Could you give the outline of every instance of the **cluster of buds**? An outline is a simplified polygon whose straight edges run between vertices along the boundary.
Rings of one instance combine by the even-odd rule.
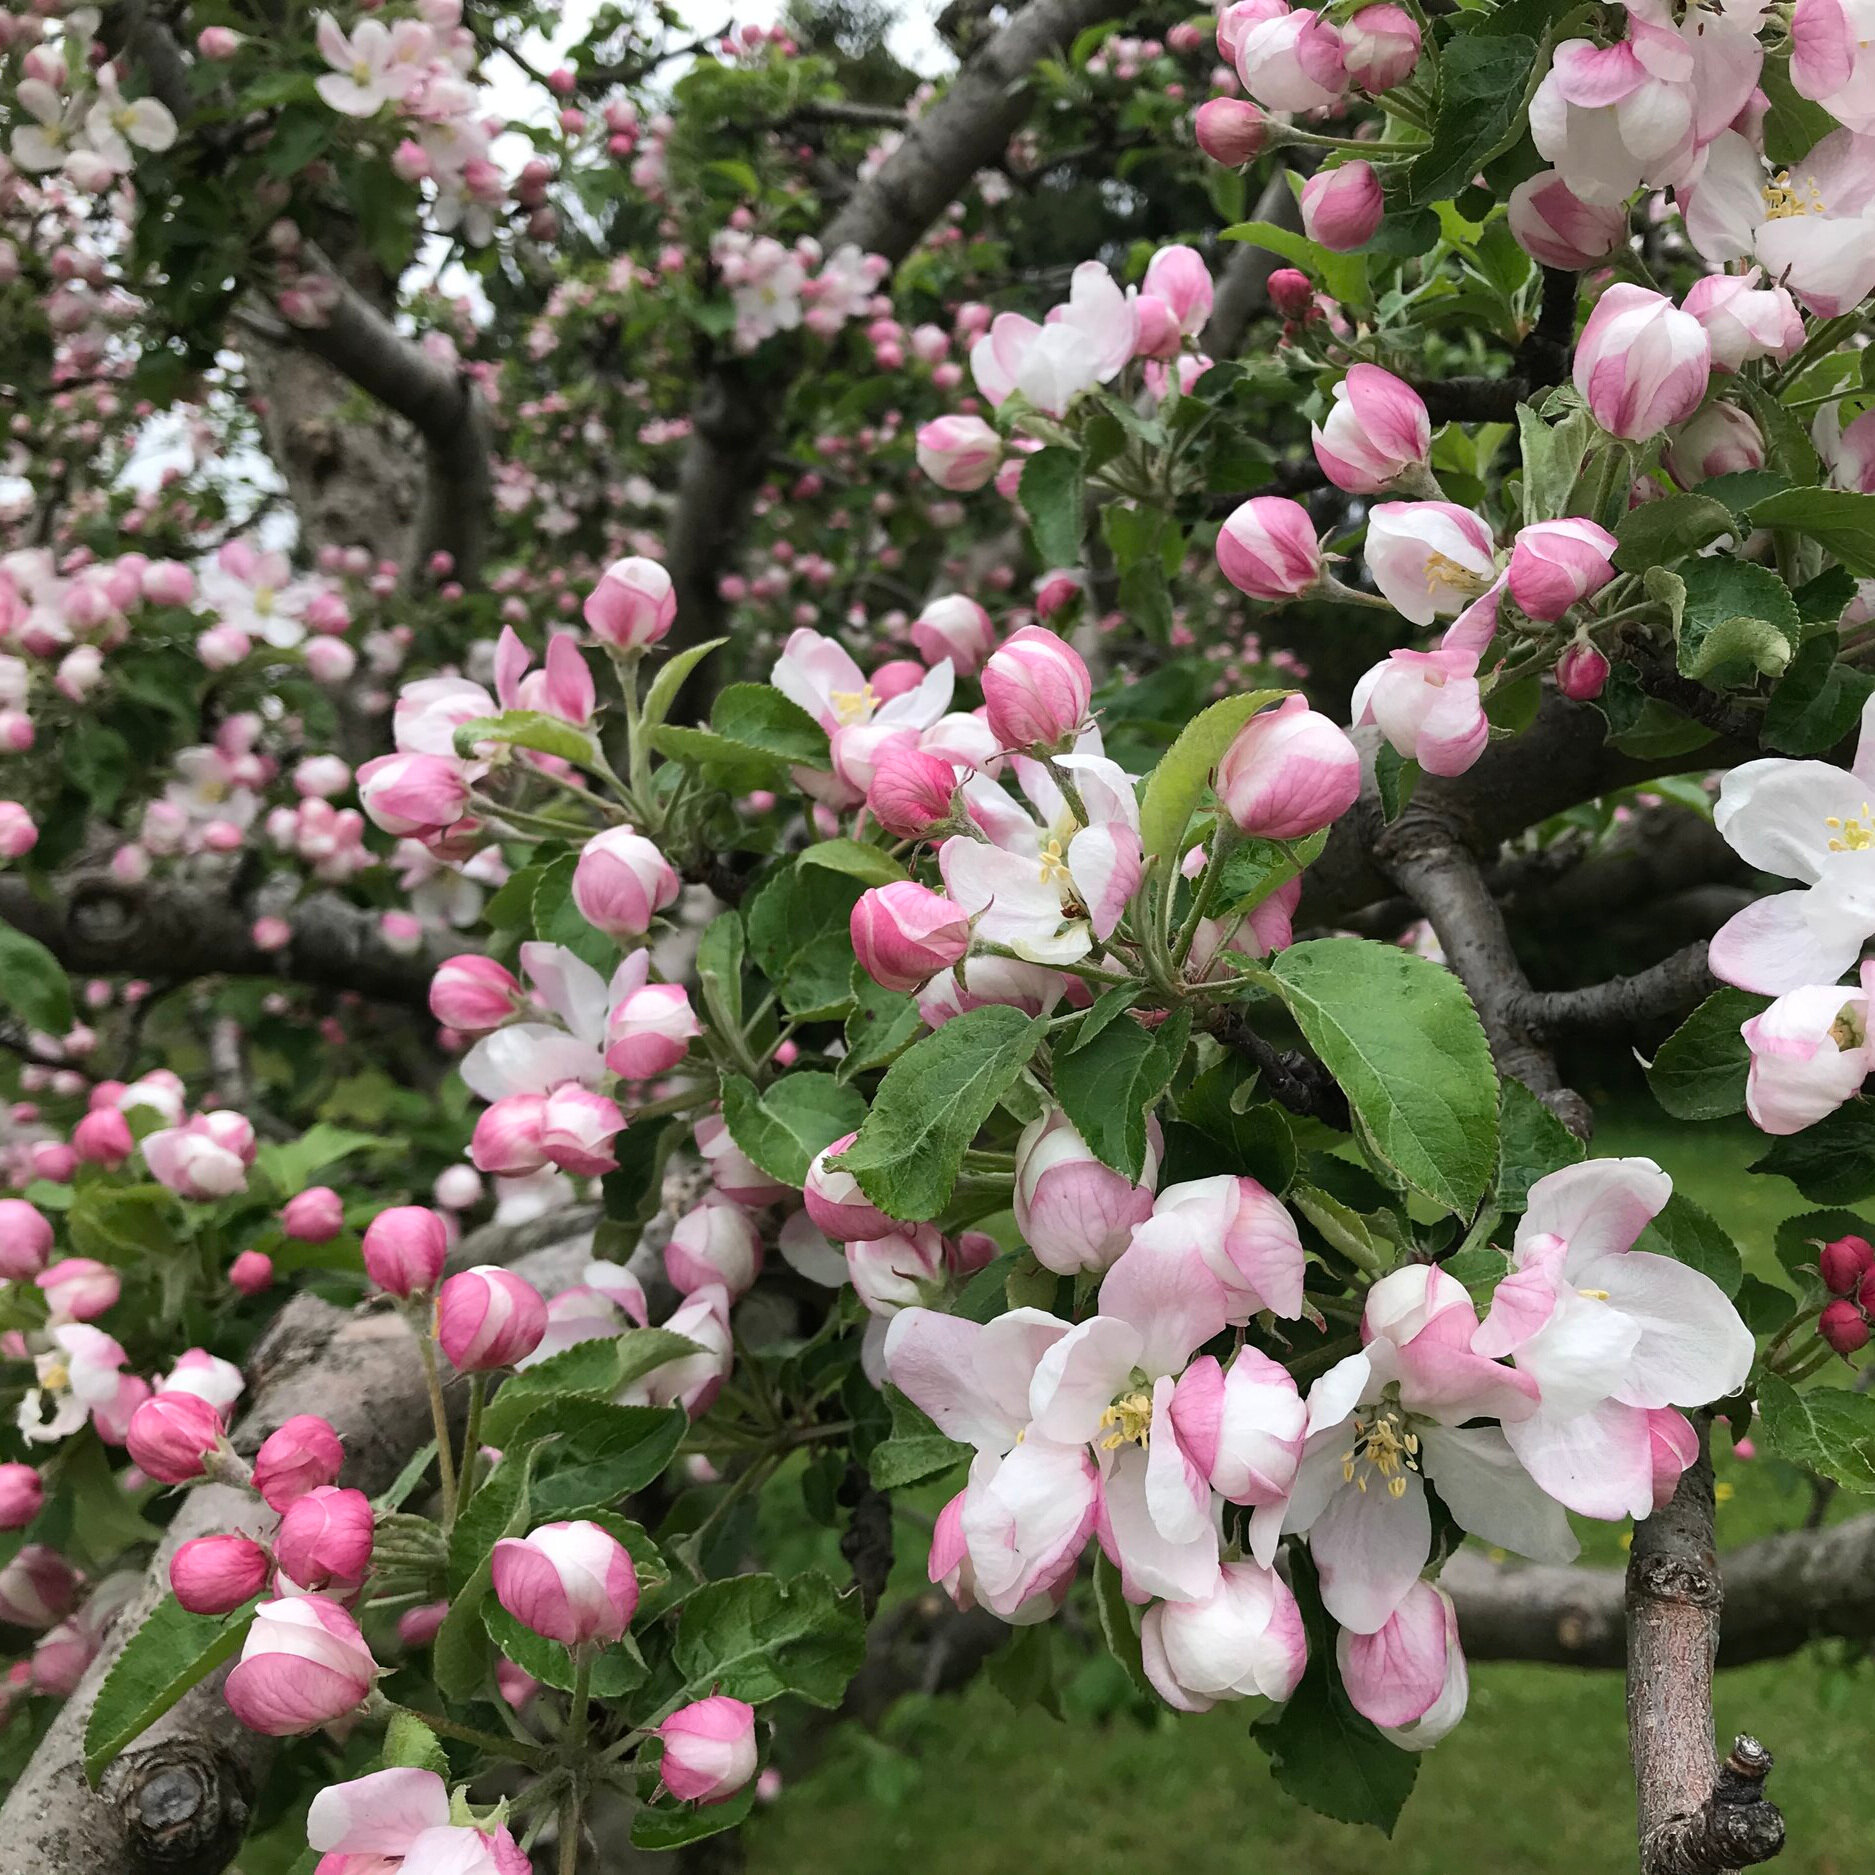
[[[1849,1235],[1821,1246],[1818,1269],[1832,1298],[1821,1310],[1817,1330],[1826,1344],[1836,1353],[1847,1358],[1862,1350],[1871,1340],[1871,1323],[1875,1321],[1875,1249],[1864,1237]]]

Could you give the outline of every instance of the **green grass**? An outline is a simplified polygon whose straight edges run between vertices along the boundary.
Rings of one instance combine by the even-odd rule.
[[[983,1680],[955,1699],[902,1701],[876,1739],[847,1728],[818,1766],[792,1782],[746,1829],[753,1875],[915,1875],[961,1867],[974,1875],[1101,1875],[1183,1869],[1282,1875],[1594,1875],[1632,1868],[1632,1795],[1620,1675],[1531,1666],[1479,1665],[1465,1724],[1423,1760],[1418,1785],[1390,1844],[1371,1830],[1333,1823],[1301,1808],[1275,1786],[1240,1708],[1193,1719],[1144,1709],[1113,1683],[1118,1670],[1064,1638],[1057,1645],[1074,1666],[1064,1690],[1065,1723],[1032,1707],[1017,1711]],[[1875,1739],[1869,1668],[1822,1650],[1721,1675],[1716,1719],[1722,1740],[1743,1729],[1762,1737],[1779,1760],[1771,1787],[1790,1824],[1789,1846],[1776,1866],[1790,1875],[1862,1875],[1872,1864],[1866,1761]],[[1648,1153],[1733,1233],[1755,1273],[1776,1277],[1773,1237],[1780,1220],[1808,1206],[1787,1182],[1745,1175],[1763,1142],[1747,1125],[1679,1126],[1641,1105],[1601,1117],[1596,1154]],[[1810,1494],[1796,1474],[1772,1460],[1735,1461],[1720,1432],[1721,1547],[1801,1522]],[[1588,1557],[1618,1562],[1622,1538],[1611,1526],[1582,1526]],[[894,1593],[914,1583],[916,1558],[901,1555]],[[919,1547],[917,1531],[904,1529],[900,1550]]]

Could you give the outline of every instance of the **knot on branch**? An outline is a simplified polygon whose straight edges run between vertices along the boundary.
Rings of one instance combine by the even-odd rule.
[[[144,922],[147,906],[143,890],[105,878],[89,877],[73,883],[69,904],[68,927],[74,943],[87,946],[112,946],[129,942]]]
[[[253,1791],[241,1766],[201,1743],[175,1738],[145,1753],[120,1758],[106,1777],[103,1794],[122,1814],[133,1867],[145,1875],[182,1875],[222,1867],[237,1853],[250,1821]]]
[[[1741,1734],[1719,1771],[1711,1795],[1695,1813],[1664,1823],[1646,1845],[1645,1875],[1723,1875],[1727,1871],[1751,1867],[1776,1857],[1784,1845],[1786,1825],[1779,1809],[1764,1797],[1765,1784],[1774,1762],[1772,1755],[1757,1739]]]
[[[894,1537],[890,1497],[872,1484],[867,1469],[856,1461],[848,1464],[836,1500],[849,1511],[847,1526],[840,1538],[840,1552],[851,1568],[867,1621],[872,1619],[885,1588],[894,1560]]]
[[[1639,1603],[1671,1604],[1717,1612],[1723,1604],[1723,1586],[1714,1556],[1692,1555],[1669,1551],[1643,1554],[1638,1551],[1631,1556],[1627,1580],[1627,1595],[1630,1606]]]

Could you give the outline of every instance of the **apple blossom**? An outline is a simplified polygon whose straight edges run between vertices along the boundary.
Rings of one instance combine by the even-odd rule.
[[[639,1600],[638,1578],[628,1551],[607,1530],[587,1520],[540,1525],[524,1538],[503,1538],[495,1544],[491,1561],[494,1593],[504,1609],[531,1631],[569,1646],[617,1642],[630,1622]]]
[[[755,1772],[757,1761],[754,1708],[740,1700],[719,1694],[680,1707],[656,1728],[664,1748],[659,1770],[665,1787],[677,1799],[706,1805],[724,1801],[744,1786]]]
[[[1318,586],[1323,576],[1323,557],[1313,522],[1301,504],[1285,497],[1256,496],[1236,507],[1220,527],[1216,550],[1218,565],[1232,585],[1253,598],[1275,601],[1301,596]]]
[[[254,1488],[272,1509],[282,1513],[289,1505],[312,1490],[336,1482],[343,1460],[342,1444],[329,1422],[315,1415],[300,1414],[287,1419],[261,1445],[254,1459],[252,1479]]]
[[[1178,1711],[1209,1711],[1218,1701],[1251,1698],[1283,1704],[1295,1690],[1307,1665],[1307,1643],[1301,1613],[1287,1584],[1274,1571],[1248,1561],[1224,1563],[1210,1595],[1198,1600],[1166,1600],[1153,1604],[1142,1619],[1140,1639],[1144,1672],[1160,1696]]]
[[[547,1320],[545,1299],[526,1279],[496,1266],[477,1266],[445,1279],[437,1294],[437,1344],[458,1372],[494,1371],[514,1366],[534,1351],[544,1336]]]
[[[338,1603],[315,1594],[261,1603],[254,1616],[238,1661],[224,1682],[224,1697],[237,1719],[249,1729],[270,1736],[291,1736],[310,1732],[355,1709],[370,1691],[379,1669],[354,1620]]]
[[[1683,488],[1692,488],[1713,477],[1764,468],[1768,458],[1765,438],[1752,418],[1734,404],[1712,400],[1672,433],[1663,456],[1664,467]]]
[[[855,904],[849,921],[853,952],[862,968],[885,989],[915,991],[932,976],[960,961],[970,946],[970,925],[965,911],[955,902],[908,879],[868,889]]]
[[[432,1289],[440,1277],[449,1246],[449,1227],[441,1214],[420,1206],[399,1206],[381,1211],[366,1228],[362,1240],[362,1253],[367,1275],[380,1289],[402,1299]]]
[[[666,1274],[680,1294],[688,1295],[713,1284],[726,1291],[733,1301],[745,1293],[753,1283],[762,1263],[762,1238],[745,1210],[727,1200],[719,1199],[694,1206],[676,1221],[662,1256]]]
[[[676,900],[681,886],[676,874],[658,848],[648,839],[627,827],[615,827],[590,839],[582,849],[573,875],[572,900],[586,921],[609,936],[621,939],[642,939],[658,914]]]
[[[946,415],[922,425],[917,434],[916,448],[919,467],[935,484],[951,492],[971,492],[984,486],[993,478],[1002,458],[1003,444],[996,431],[980,418],[962,415]]]
[[[1304,231],[1310,239],[1333,252],[1350,252],[1364,246],[1377,231],[1385,213],[1380,181],[1371,164],[1358,160],[1315,172],[1303,186],[1300,203]]]
[[[1297,695],[1251,718],[1237,734],[1218,763],[1214,782],[1219,802],[1242,833],[1277,840],[1300,840],[1330,825],[1353,805],[1360,793],[1360,755],[1344,731]]]
[[[1520,609],[1532,619],[1554,623],[1577,603],[1592,596],[1615,577],[1614,557],[1619,544],[1615,536],[1592,521],[1574,517],[1535,523],[1520,530],[1514,542],[1507,570],[1509,593]]]
[[[1356,363],[1334,388],[1334,404],[1324,425],[1312,426],[1314,451],[1325,475],[1338,487],[1357,493],[1377,493],[1402,484],[1422,484],[1429,479],[1430,421],[1423,399],[1405,382],[1376,366]]]
[[[1201,105],[1195,115],[1194,130],[1198,145],[1208,157],[1228,168],[1240,168],[1258,156],[1269,142],[1269,119],[1257,106],[1241,99],[1215,97]]]
[[[192,1614],[227,1614],[261,1591],[273,1566],[267,1549],[248,1536],[229,1534],[192,1539],[179,1546],[169,1563],[169,1581],[179,1603]]]
[[[1788,1135],[1817,1123],[1858,1093],[1875,1065],[1870,1036],[1870,996],[1875,990],[1875,959],[1862,965],[1862,984],[1854,990],[1828,985],[1811,985],[1785,993],[1740,1029],[1752,1054],[1746,1089],[1746,1108],[1754,1124],[1770,1135]]]

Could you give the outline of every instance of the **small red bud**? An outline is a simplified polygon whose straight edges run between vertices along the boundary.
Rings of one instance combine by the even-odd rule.
[[[1838,1354],[1848,1357],[1867,1345],[1871,1337],[1869,1324],[1855,1303],[1846,1299],[1838,1299],[1825,1306],[1819,1319],[1819,1333],[1827,1345]]]

